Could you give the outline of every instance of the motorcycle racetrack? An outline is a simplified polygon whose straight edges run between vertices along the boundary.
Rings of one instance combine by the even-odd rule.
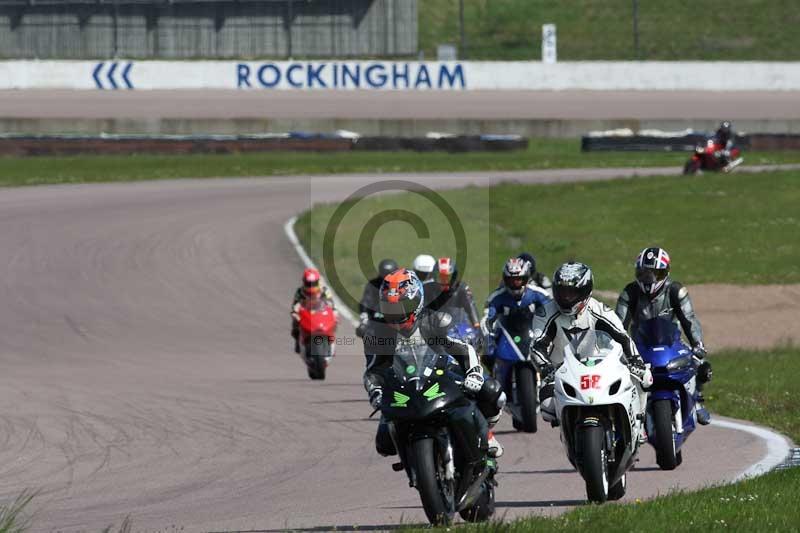
[[[238,531],[351,528],[387,529],[402,523],[426,523],[417,492],[407,486],[405,474],[391,471],[392,459],[376,455],[373,440],[376,424],[362,387],[363,351],[346,320],[340,325],[337,355],[324,383],[308,380],[303,364],[291,350],[289,304],[303,264],[284,232],[286,220],[317,202],[340,200],[364,184],[393,177],[328,176],[150,182],[5,189],[0,197],[0,255],[4,269],[0,323],[0,353],[4,366],[0,381],[0,497],[8,502],[26,488],[41,490],[34,502],[34,531],[97,531],[130,516],[135,530]],[[537,435],[517,434],[505,415],[497,433],[507,452],[498,463],[497,516],[510,518],[533,513],[558,513],[585,502],[584,484],[568,463],[555,430],[541,425]],[[734,479],[767,454],[767,442],[749,433],[712,424],[697,431],[686,445],[683,465],[671,473],[658,470],[651,447],[643,446],[637,468],[629,475],[627,501]],[[668,172],[662,169],[606,169],[574,171],[542,171],[513,174],[515,180],[533,183],[601,179],[624,175]],[[439,188],[495,183],[502,173],[402,177]]]

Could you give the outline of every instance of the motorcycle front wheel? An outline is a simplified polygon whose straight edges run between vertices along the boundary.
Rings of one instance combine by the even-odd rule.
[[[454,494],[454,485],[452,481],[444,478],[444,469],[440,455],[436,453],[436,449],[433,438],[423,438],[413,442],[413,456],[416,468],[417,486],[426,516],[432,525],[451,525],[455,511]]]
[[[516,376],[516,388],[517,400],[520,406],[521,422],[520,427],[523,432],[534,433],[537,431],[537,408],[538,404],[537,381],[536,372],[530,366],[524,365],[520,365],[515,368]]]
[[[667,399],[660,399],[652,402],[652,412],[654,429],[656,434],[654,439],[657,463],[662,470],[674,470],[678,465],[678,460],[675,448],[675,443],[673,433],[673,427],[672,402]]]
[[[607,454],[605,443],[605,429],[600,426],[587,426],[578,428],[577,440],[582,460],[581,474],[584,478],[588,500],[597,503],[603,503],[608,500],[609,492],[609,484]]]

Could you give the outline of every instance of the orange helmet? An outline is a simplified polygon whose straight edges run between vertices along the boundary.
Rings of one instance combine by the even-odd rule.
[[[306,268],[303,273],[302,279],[303,285],[303,291],[306,296],[318,296],[321,291],[320,279],[321,277],[319,271],[315,268]]]
[[[417,317],[423,306],[424,296],[422,283],[414,272],[406,269],[399,269],[385,277],[381,285],[379,307],[386,323],[391,325],[395,328],[409,330],[414,326]]]

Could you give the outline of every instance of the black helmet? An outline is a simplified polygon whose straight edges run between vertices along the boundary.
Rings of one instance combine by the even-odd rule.
[[[536,267],[536,260],[533,255],[526,252],[522,252],[517,257],[521,259],[530,263],[530,267],[531,275],[535,274],[537,270]]]
[[[554,273],[553,286],[554,299],[561,313],[572,316],[579,314],[585,308],[593,289],[593,275],[591,269],[585,264],[578,262],[568,262],[560,266]]]
[[[382,279],[393,272],[398,269],[398,265],[396,261],[392,259],[384,259],[379,262],[378,268],[378,276]]]

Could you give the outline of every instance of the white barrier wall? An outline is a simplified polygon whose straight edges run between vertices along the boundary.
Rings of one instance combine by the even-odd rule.
[[[248,62],[227,61],[113,61],[0,61],[0,89],[50,89],[123,90],[146,89],[344,90],[351,89],[380,90],[479,90],[483,89],[538,90],[800,90],[800,62],[563,62],[549,65],[538,62],[493,62],[311,61]]]

